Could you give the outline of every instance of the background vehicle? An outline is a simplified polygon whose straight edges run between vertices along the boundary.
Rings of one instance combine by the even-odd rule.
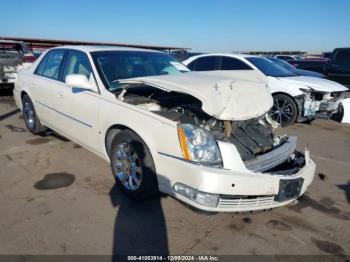
[[[32,63],[36,60],[25,43],[21,42],[4,40],[0,40],[0,88],[4,87],[8,88],[16,81],[17,77],[17,72],[22,69],[27,68],[32,65]]]
[[[45,55],[41,56],[32,68],[21,71],[14,90],[15,103],[22,109],[25,123],[30,132],[37,134],[49,127],[100,156],[110,163],[113,176],[119,189],[131,198],[138,199],[148,198],[159,191],[173,196],[197,208],[210,211],[240,211],[263,210],[288,204],[303,194],[313,180],[316,164],[310,159],[308,148],[303,152],[296,151],[297,137],[278,136],[274,131],[277,125],[266,116],[273,104],[273,100],[267,87],[254,72],[249,70],[219,75],[214,72],[195,72],[181,73],[181,67],[168,55],[154,51],[138,49],[103,47],[68,47],[52,48]]]
[[[310,121],[317,117],[324,118],[328,118],[342,110],[340,103],[343,97],[343,92],[347,90],[344,86],[329,80],[318,78],[298,75],[261,56],[240,55],[230,54],[211,54],[192,57],[183,62],[190,69],[196,71],[229,70],[255,70],[260,74],[261,78],[266,80],[274,99],[274,105],[270,113],[272,118],[283,126],[292,124],[296,121]]]
[[[190,57],[203,54],[204,53],[192,52],[185,50],[177,50],[175,51],[171,51],[170,54],[173,58],[174,57],[176,60],[181,61],[182,61],[189,58]]]
[[[324,73],[324,67],[327,62],[327,59],[323,59],[317,58],[319,59],[312,59],[294,60],[287,60],[290,64],[299,69],[308,70],[320,73]]]
[[[324,69],[325,73],[329,79],[336,81],[350,88],[350,48],[336,48],[332,53],[329,60],[325,66]]]
[[[273,57],[286,61],[293,61],[298,59],[293,56],[289,55],[276,55]]]
[[[280,58],[270,57],[265,57],[268,59],[273,62],[277,63],[280,66],[296,74],[296,75],[305,76],[317,77],[321,78],[325,78],[325,75],[324,75],[320,73],[308,70],[305,70],[296,68],[292,65],[284,60],[278,59]]]
[[[332,53],[333,52],[324,52],[321,54],[321,58],[328,59],[329,59]]]

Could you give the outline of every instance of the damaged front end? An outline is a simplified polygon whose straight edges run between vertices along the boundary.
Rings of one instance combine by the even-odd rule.
[[[297,103],[299,111],[299,116],[298,121],[304,121],[310,119],[317,118],[328,119],[332,118],[336,114],[342,113],[342,106],[341,102],[344,98],[344,92],[326,92],[318,91],[311,89],[300,89],[304,94],[297,97],[295,99]]]
[[[224,168],[222,153],[217,146],[217,142],[223,142],[233,144],[237,150],[246,168],[251,171],[261,173],[269,173],[279,175],[290,175],[295,174],[305,166],[305,160],[304,155],[296,151],[297,137],[278,136],[275,132],[275,128],[279,125],[268,117],[267,114],[245,120],[223,120],[213,117],[202,110],[202,105],[201,101],[190,95],[177,92],[169,92],[145,85],[140,85],[139,87],[127,89],[129,91],[123,93],[123,101],[149,111],[178,123],[179,136],[183,153],[184,159],[194,163],[209,166]]]

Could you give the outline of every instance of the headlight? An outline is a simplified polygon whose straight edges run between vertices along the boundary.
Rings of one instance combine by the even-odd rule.
[[[311,89],[303,88],[299,88],[299,90],[307,94],[311,92]]]
[[[221,164],[221,160],[222,161],[220,152],[216,142],[213,136],[206,130],[195,126],[190,124],[180,124],[178,127],[178,132],[181,146],[184,158],[186,160],[202,163],[211,164]]]

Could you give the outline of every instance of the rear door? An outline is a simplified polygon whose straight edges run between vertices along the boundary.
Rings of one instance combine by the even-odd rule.
[[[33,101],[34,99],[35,108],[39,117],[44,123],[50,127],[57,128],[59,127],[59,121],[60,115],[58,109],[61,102],[63,84],[60,78],[61,71],[66,51],[63,49],[56,49],[49,51],[41,61],[34,73],[34,77],[32,79],[29,84],[31,92],[31,97]]]
[[[350,49],[338,49],[333,52],[332,57],[330,61],[327,66],[327,73],[329,78],[340,83],[345,85],[350,86]]]

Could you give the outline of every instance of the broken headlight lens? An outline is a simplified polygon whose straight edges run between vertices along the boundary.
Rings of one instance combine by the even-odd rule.
[[[298,89],[304,92],[311,92],[311,89],[309,88],[300,88]]]
[[[191,161],[202,163],[213,164],[213,165],[222,163],[220,151],[216,142],[213,136],[206,130],[195,126],[190,124],[180,124],[178,127],[178,132],[181,146],[184,158]]]

